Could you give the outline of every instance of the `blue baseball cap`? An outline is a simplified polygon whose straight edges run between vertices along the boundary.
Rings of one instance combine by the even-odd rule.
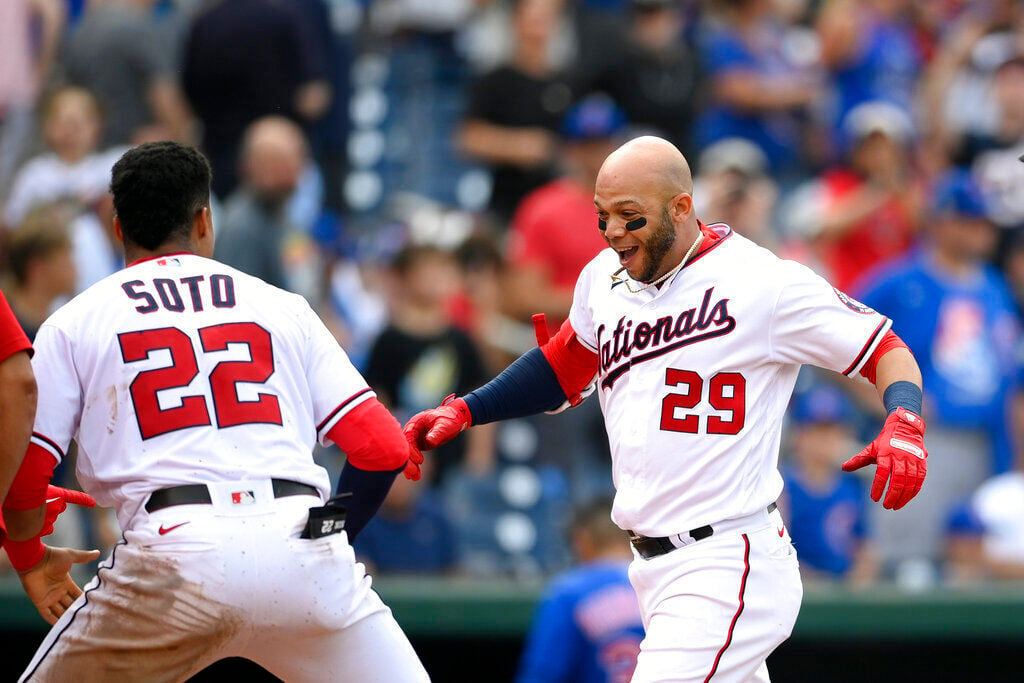
[[[850,423],[855,417],[853,408],[849,400],[842,391],[832,386],[822,384],[813,387],[794,396],[790,406],[790,416],[794,423],[801,425],[824,423]]]
[[[626,114],[606,95],[591,95],[574,104],[567,112],[562,122],[561,133],[564,140],[572,142],[583,142],[591,140],[614,137],[626,127]]]
[[[973,218],[987,218],[989,214],[987,201],[980,187],[968,171],[956,169],[947,172],[938,178],[933,187],[931,208],[934,215],[955,215]]]

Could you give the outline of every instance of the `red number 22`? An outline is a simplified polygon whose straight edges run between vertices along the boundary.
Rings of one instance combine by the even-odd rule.
[[[161,409],[157,393],[163,390],[188,386],[199,373],[194,347],[189,336],[177,328],[169,327],[118,334],[123,360],[127,363],[142,361],[153,351],[167,349],[171,357],[171,366],[140,372],[132,382],[130,388],[140,432],[144,440],[170,432],[192,427],[212,425],[205,397],[198,395],[182,397],[180,406]],[[243,361],[222,361],[212,369],[209,379],[218,428],[224,428],[243,424],[258,423],[282,424],[279,402],[275,395],[261,392],[256,401],[242,401],[238,399],[237,382],[264,383],[275,371],[270,333],[255,323],[245,322],[210,326],[199,330],[202,350],[207,353],[226,350],[230,343],[246,344],[252,359]]]

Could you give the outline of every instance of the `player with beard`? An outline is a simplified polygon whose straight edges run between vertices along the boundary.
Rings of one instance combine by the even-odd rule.
[[[694,214],[690,168],[680,151],[663,139],[643,136],[627,143],[607,157],[597,179],[594,198],[599,227],[609,245],[583,269],[576,286],[570,317],[555,336],[523,356],[485,386],[413,417],[404,428],[411,445],[425,450],[435,448],[470,426],[576,405],[589,390],[597,392],[609,437],[616,494],[611,517],[628,535],[635,555],[629,571],[646,631],[633,681],[769,681],[765,658],[788,637],[803,597],[796,555],[775,503],[784,485],[777,466],[782,421],[801,364],[810,364],[872,381],[890,414],[878,438],[843,466],[849,470],[877,463],[871,497],[888,509],[901,509],[920,491],[926,469],[920,369],[906,346],[889,329],[892,321],[841,293],[803,265],[780,259],[722,224],[704,225]]]

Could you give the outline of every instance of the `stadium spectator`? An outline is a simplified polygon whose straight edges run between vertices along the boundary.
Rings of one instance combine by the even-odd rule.
[[[401,477],[395,482],[374,518],[367,524],[354,543],[354,549],[358,559],[367,565],[368,570],[376,574],[442,574],[454,571],[458,565],[458,544],[454,527],[446,512],[441,498],[435,489]],[[421,470],[423,478],[428,480],[432,478],[433,459],[425,459]]]
[[[50,75],[64,23],[64,11],[61,0],[7,0],[0,4],[0,77],[0,202],[4,201],[9,183],[24,154],[28,152],[35,121],[33,110],[38,95]]]
[[[952,154],[961,164],[975,152],[989,146],[985,141],[1000,137],[1002,110],[1001,96],[993,92],[993,78],[1000,66],[1021,53],[1019,32],[1024,25],[1024,8],[1015,0],[986,0],[982,2],[962,3],[955,15],[937,23],[940,40],[934,45],[934,52],[922,77],[918,107],[929,142],[922,150],[930,165],[940,167],[947,163]],[[975,137],[983,142],[980,146],[974,143]]]
[[[1002,63],[995,71],[992,78],[992,98],[997,106],[997,118],[994,129],[987,134],[969,134],[964,136],[954,159],[956,163],[970,170],[989,199],[992,219],[1001,228],[1000,253],[1013,238],[1015,234],[1024,232],[1024,166],[1018,159],[1024,152],[1024,52]]]
[[[699,104],[700,71],[695,49],[684,41],[684,13],[680,3],[670,0],[631,0],[629,11],[629,30],[622,54],[611,60],[601,72],[589,78],[580,86],[583,91],[602,91],[611,96],[624,111],[631,126],[644,132],[664,137],[672,142],[688,157],[692,156],[692,130]]]
[[[774,172],[794,174],[799,172],[803,145],[802,122],[811,104],[823,94],[822,83],[812,64],[801,63],[784,49],[785,26],[779,21],[774,4],[760,0],[716,0],[708,5],[712,11],[700,33],[701,60],[707,75],[707,102],[697,121],[697,143],[700,148],[725,138],[741,137],[758,144],[767,156]]]
[[[111,168],[123,149],[99,150],[102,126],[99,103],[89,91],[72,86],[58,89],[48,97],[43,107],[42,135],[48,151],[27,161],[15,177],[4,208],[4,223],[10,228],[16,227],[35,206],[60,201],[68,202],[75,213],[86,210],[107,194]]]
[[[42,206],[33,210],[19,228],[10,235],[7,247],[7,264],[12,278],[7,290],[8,301],[18,320],[30,340],[34,340],[36,332],[57,305],[67,300],[75,292],[76,272],[66,213],[56,206]]]
[[[607,97],[594,95],[571,107],[560,130],[563,143],[562,156],[567,171],[565,175],[544,185],[527,195],[516,210],[508,237],[507,257],[510,265],[505,292],[506,310],[516,319],[527,322],[534,313],[546,313],[549,324],[557,328],[568,314],[576,281],[582,268],[607,245],[598,229],[593,199],[594,183],[603,161],[619,143],[618,138],[626,124],[623,112]]]
[[[503,229],[525,194],[556,177],[557,135],[562,118],[573,100],[568,78],[555,70],[549,58],[549,46],[563,8],[561,0],[516,0],[513,14],[514,46],[511,62],[481,76],[472,86],[469,104],[457,136],[457,144],[464,154],[489,166],[492,171],[492,188],[489,207]]]
[[[509,364],[516,356],[533,343],[532,335],[510,334],[510,330],[521,330],[522,326],[508,317],[503,309],[504,289],[503,285],[507,264],[497,240],[492,235],[481,234],[468,237],[454,252],[460,268],[463,286],[451,306],[452,321],[468,333],[480,351],[488,372],[498,372]],[[524,338],[523,343],[517,343],[515,338]]]
[[[840,464],[855,454],[856,440],[853,428],[855,416],[852,405],[840,390],[830,385],[821,383],[795,396],[789,412],[792,428],[790,435],[791,456],[781,468],[785,484],[780,506],[794,544],[800,551],[800,569],[804,580],[844,580],[862,584],[874,579],[876,564],[867,542],[866,494],[858,478],[842,475]]]
[[[105,107],[106,119],[102,141],[105,147],[134,143],[141,136],[190,142],[193,137],[193,120],[178,83],[175,65],[160,38],[152,16],[153,0],[92,0],[74,32],[70,35],[63,59],[63,66],[71,82],[95,93]]]
[[[816,23],[823,65],[829,72],[834,104],[830,116],[834,130],[838,130],[851,110],[864,102],[880,100],[899,106],[908,114],[913,111],[919,76],[924,61],[911,18],[912,3],[907,0],[827,0],[820,8]]]
[[[288,204],[298,188],[308,161],[308,148],[301,127],[283,117],[266,117],[255,122],[247,129],[243,142],[240,161],[242,184],[227,199],[218,220],[218,235],[215,254],[218,260],[264,280],[272,285],[302,294],[315,305],[321,303],[322,285],[318,255],[313,252],[308,235],[290,221]]]
[[[626,574],[632,554],[622,532],[610,521],[611,507],[609,501],[599,500],[582,507],[577,513],[572,526],[572,542],[579,565],[555,578],[548,587],[536,611],[515,679],[516,683],[626,683],[633,675],[644,632],[636,596]]]
[[[756,144],[741,138],[727,138],[712,144],[703,151],[698,159],[697,174],[694,179],[694,209],[710,223],[719,222],[726,223],[740,234],[769,249],[776,250],[779,245],[774,223],[774,215],[779,193],[778,186],[768,174],[767,158]]]
[[[183,63],[183,86],[190,104],[203,123],[202,145],[211,162],[214,173],[213,190],[222,199],[230,195],[238,183],[238,162],[244,131],[257,119],[271,115],[284,116],[304,125],[315,122],[328,110],[332,96],[320,42],[310,33],[299,8],[273,0],[224,0],[204,5],[196,14],[187,37]]]
[[[391,263],[390,321],[374,342],[364,375],[382,403],[400,420],[407,419],[427,406],[436,405],[448,395],[479,386],[487,379],[479,352],[467,334],[453,325],[446,308],[460,286],[458,266],[450,254],[436,247],[427,245],[411,245],[401,249]],[[433,483],[440,483],[457,464],[464,463],[464,469],[475,474],[488,473],[494,466],[494,428],[490,427],[478,435],[472,432],[437,452]]]
[[[913,128],[909,117],[896,106],[880,101],[862,103],[848,113],[842,129],[847,148],[844,163],[826,172],[818,182],[818,207],[810,232],[811,242],[832,283],[841,290],[849,291],[864,274],[882,262],[898,256],[907,250],[915,240],[919,227],[919,217],[924,205],[924,187],[913,166],[912,154]]]
[[[1014,470],[989,479],[972,495],[967,503],[953,513],[948,526],[947,553],[949,564],[949,577],[952,582],[963,583],[980,580],[1024,580],[1024,466]]]
[[[955,501],[965,498],[990,476],[1009,469],[1020,435],[1012,433],[1022,425],[1009,419],[1009,411],[1019,391],[1020,321],[1007,284],[999,272],[985,262],[995,245],[996,229],[986,216],[986,207],[978,185],[964,171],[952,171],[939,178],[934,190],[924,247],[878,271],[857,298],[893,319],[893,328],[920,361],[925,394],[924,415],[931,435],[929,480],[917,500],[898,516],[886,516],[873,525],[883,563],[891,570],[903,562],[938,561],[943,520]]]

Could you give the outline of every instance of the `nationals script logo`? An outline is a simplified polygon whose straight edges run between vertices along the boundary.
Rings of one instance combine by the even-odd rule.
[[[630,370],[631,366],[653,359],[682,347],[728,334],[736,328],[736,320],[728,313],[727,306],[729,299],[721,299],[712,305],[713,286],[705,291],[700,307],[686,310],[675,316],[666,316],[658,319],[652,324],[646,321],[635,323],[623,316],[618,322],[610,337],[602,341],[607,329],[605,325],[598,326],[597,335],[602,375],[601,387],[610,389],[618,378]]]

